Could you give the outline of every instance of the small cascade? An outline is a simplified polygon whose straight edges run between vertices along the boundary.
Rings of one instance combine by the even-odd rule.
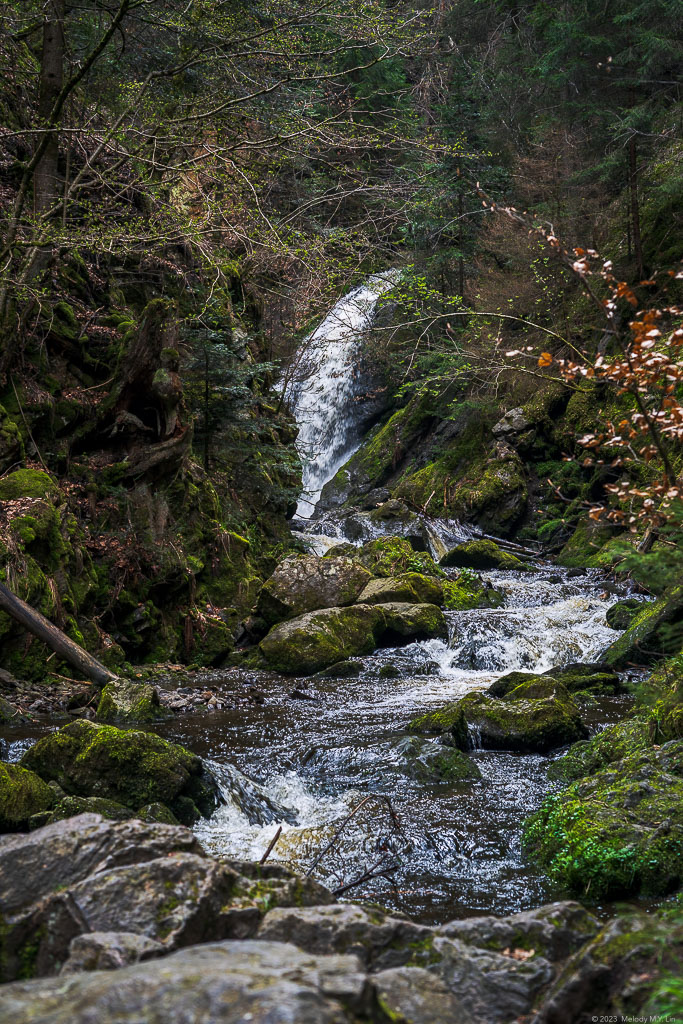
[[[311,518],[324,486],[355,451],[361,440],[361,428],[355,402],[359,391],[358,357],[363,335],[371,327],[379,298],[399,280],[400,270],[394,269],[371,276],[366,283],[354,289],[337,302],[320,326],[306,339],[298,374],[299,380],[291,387],[290,402],[299,427],[297,446],[303,465],[303,490],[297,510],[297,518],[305,519]]]

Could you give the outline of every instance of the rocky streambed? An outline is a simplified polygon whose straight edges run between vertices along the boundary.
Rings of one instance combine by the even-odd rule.
[[[266,585],[247,630],[251,642],[239,666],[202,672],[157,674],[153,682],[112,683],[97,702],[71,699],[71,724],[46,716],[3,728],[2,812],[9,835],[0,840],[0,900],[3,918],[0,1018],[19,1022],[112,1020],[285,1021],[577,1021],[605,1012],[636,1013],[655,1003],[658,979],[675,971],[683,948],[680,916],[667,897],[681,885],[683,742],[677,739],[675,706],[660,699],[656,715],[634,706],[633,675],[620,670],[632,649],[669,614],[662,605],[647,605],[600,570],[567,570],[471,545],[442,559],[443,568],[396,537],[285,561]],[[659,681],[660,693],[677,692],[673,661]],[[466,565],[485,556],[499,564],[485,569]],[[625,897],[638,902],[625,910],[614,902]]]

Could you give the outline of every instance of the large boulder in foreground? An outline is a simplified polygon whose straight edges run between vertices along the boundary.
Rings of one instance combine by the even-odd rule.
[[[510,553],[500,548],[494,541],[486,539],[479,539],[460,543],[450,550],[441,560],[440,565],[448,567],[462,567],[482,570],[493,569],[528,571],[532,568]]]
[[[69,795],[102,797],[136,810],[148,804],[158,802],[168,806],[182,824],[191,824],[200,816],[210,817],[220,801],[217,785],[198,756],[153,734],[132,730],[126,731],[113,727],[80,720],[48,735],[28,750],[21,759],[22,766],[34,772],[47,782],[54,781]]]
[[[0,980],[56,974],[65,963],[67,971],[104,967],[108,952],[122,962],[200,942],[254,936],[267,907],[294,903],[298,906],[329,903],[332,894],[311,879],[298,878],[281,866],[225,864],[208,857],[189,829],[135,820],[114,823],[94,814],[85,814],[24,834],[17,834],[0,839],[0,902],[3,926],[0,930]],[[256,868],[259,877],[248,877]]]
[[[534,678],[521,684],[502,699],[497,699],[480,692],[473,692],[441,709],[420,716],[409,723],[409,732],[449,734],[453,743],[463,750],[473,745],[488,749],[544,753],[586,737],[588,733],[581,721],[579,711],[564,687],[549,679]]]
[[[435,604],[388,603],[373,605],[360,604],[345,608],[320,609],[274,627],[260,644],[260,650],[272,668],[287,674],[311,674],[354,656],[371,653],[380,643],[407,643],[417,640],[447,636],[447,627],[443,613]]]
[[[264,585],[258,598],[257,613],[269,626],[321,608],[343,607],[354,603],[372,577],[369,571],[352,558],[338,557],[320,557],[313,555],[290,556],[282,562]]]
[[[55,802],[55,795],[46,782],[33,772],[16,764],[0,762],[0,832],[8,832],[26,828],[32,815],[48,811]]]
[[[683,834],[683,741],[677,740],[632,754],[571,785],[565,790],[548,798],[540,809],[528,820],[525,830],[525,844],[528,851],[558,882],[577,895],[589,894],[591,899],[631,895],[656,896],[672,892],[683,883],[683,859],[681,855],[681,838]]]

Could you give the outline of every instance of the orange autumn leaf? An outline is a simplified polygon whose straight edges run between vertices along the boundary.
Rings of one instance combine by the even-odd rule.
[[[553,361],[553,358],[551,354],[547,352],[543,352],[539,358],[538,363],[538,367],[547,367],[551,365]]]

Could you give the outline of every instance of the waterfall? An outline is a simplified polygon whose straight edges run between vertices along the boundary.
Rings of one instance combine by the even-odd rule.
[[[291,405],[300,430],[297,445],[303,466],[303,489],[296,515],[302,519],[310,519],[324,486],[356,450],[360,442],[357,417],[354,413],[354,400],[358,394],[358,357],[364,333],[371,327],[379,298],[399,280],[400,271],[393,269],[375,275],[340,299],[316,330],[305,339],[299,370],[299,380],[291,387]]]

